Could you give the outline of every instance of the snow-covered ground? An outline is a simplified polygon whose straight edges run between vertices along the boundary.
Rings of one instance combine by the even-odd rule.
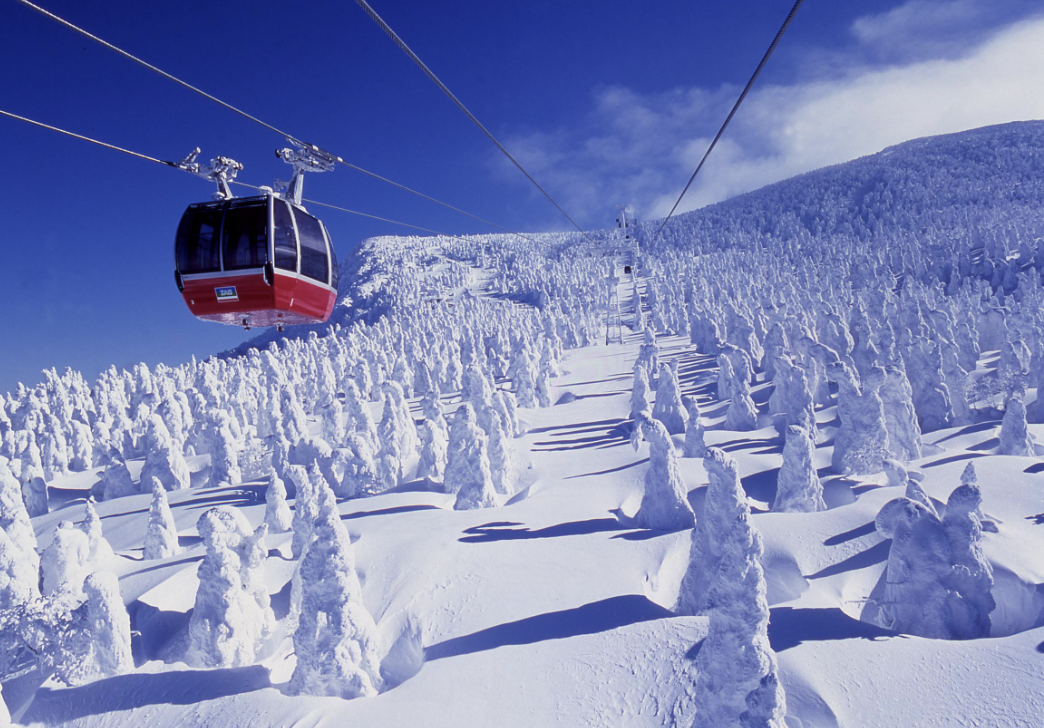
[[[484,236],[471,251],[450,240],[385,239],[369,242],[347,263],[354,306],[339,313],[342,328],[261,365],[262,373],[302,365],[301,401],[323,403],[324,372],[304,365],[331,351],[338,402],[347,398],[340,377],[354,378],[350,331],[371,331],[389,343],[388,364],[431,361],[417,334],[437,353],[439,322],[485,320],[493,370],[497,325],[517,325],[533,333],[537,360],[545,320],[568,321],[590,345],[566,344],[544,406],[518,408],[520,436],[511,438],[510,493],[496,495],[496,507],[455,510],[456,494],[441,492],[441,478],[415,478],[420,455],[404,454],[397,484],[339,500],[336,507],[351,538],[363,605],[376,624],[384,690],[358,699],[289,694],[295,666],[292,533],[268,533],[262,571],[276,623],[249,665],[203,668],[183,662],[206,548],[196,524],[212,507],[231,506],[256,527],[265,521],[267,480],[247,471],[241,483],[212,486],[223,450],[220,419],[180,436],[159,404],[175,441],[197,443],[185,459],[192,487],[167,492],[181,552],[146,561],[142,550],[153,497],[146,492],[96,503],[104,535],[114,552],[96,566],[116,573],[133,632],[133,671],[68,687],[39,669],[3,681],[3,698],[18,721],[31,724],[101,726],[365,725],[370,726],[689,726],[697,717],[697,658],[708,631],[708,616],[682,616],[674,609],[690,559],[691,528],[665,531],[638,526],[651,446],[632,447],[632,375],[644,336],[624,325],[622,343],[603,344],[605,258],[564,236],[553,237],[536,265],[501,237]],[[972,462],[982,497],[982,552],[994,572],[989,636],[960,640],[930,639],[881,627],[891,544],[874,524],[884,505],[904,494],[879,467],[839,474],[831,462],[843,417],[836,385],[814,411],[818,429],[813,458],[826,511],[772,513],[784,444],[769,411],[775,384],[760,365],[748,393],[758,412],[754,430],[726,430],[730,401],[718,398],[721,359],[695,343],[700,310],[718,317],[717,286],[731,286],[735,302],[796,319],[800,292],[777,281],[774,301],[751,301],[764,292],[743,278],[791,255],[799,277],[806,257],[833,271],[826,255],[792,251],[825,240],[841,249],[884,234],[879,221],[848,211],[858,223],[833,233],[823,220],[843,213],[833,207],[799,235],[778,237],[738,275],[699,267],[746,208],[763,212],[734,242],[739,250],[770,226],[767,199],[780,196],[783,224],[819,180],[824,197],[859,168],[842,165],[687,217],[662,250],[651,250],[639,285],[662,362],[676,361],[680,393],[697,397],[707,443],[734,457],[753,526],[764,539],[763,567],[769,614],[768,643],[776,654],[789,726],[1040,726],[1044,715],[1044,460],[1036,453],[997,455],[1004,397],[987,387],[1016,356],[984,345],[966,373],[971,411],[923,435],[922,453],[904,464],[940,512]],[[992,278],[1004,300],[1005,272],[983,271],[982,260],[1024,261],[1043,246],[1025,232],[1042,222],[1023,211],[1028,188],[976,215],[958,189],[934,211],[908,206],[881,207],[882,188],[862,181],[858,195],[887,212],[891,277],[922,281],[926,321],[934,304],[960,323],[963,310],[940,293],[952,278],[969,282],[951,301],[973,300]],[[244,472],[249,448],[273,442],[272,423],[245,404],[255,391],[242,370],[216,369],[229,380],[214,386],[204,368],[190,374],[205,403],[216,391],[247,433],[237,439]],[[85,498],[107,469],[94,467],[48,479],[51,512],[31,519],[40,552],[48,548],[60,520],[82,521]],[[1041,283],[1032,262],[1004,301],[983,301],[982,321],[994,311],[1028,348],[1044,344],[1032,302]],[[987,221],[967,235],[963,261],[950,261],[948,245],[928,230],[916,244],[904,237],[918,214],[948,230],[973,218]],[[678,457],[678,469],[697,521],[703,516],[708,480],[702,459]],[[1044,157],[1044,124],[988,135],[982,151],[1013,135],[1038,160]],[[853,251],[846,286],[817,282],[844,301],[868,277]],[[959,326],[940,324],[906,335],[959,343]],[[310,403],[306,437],[331,436],[322,408]],[[1034,413],[1041,348],[1028,363],[1026,402]],[[365,404],[385,437],[389,398]],[[618,291],[625,325],[631,323],[632,287],[625,276]],[[923,155],[935,168],[946,169],[947,137]],[[125,452],[130,478],[138,479],[145,457],[129,446]],[[440,399],[451,423],[462,394],[445,389]],[[884,298],[908,305],[907,292],[865,284]],[[684,299],[692,318],[678,325],[668,304]],[[494,376],[497,387],[524,395],[516,377]],[[426,420],[422,395],[407,399],[415,422]],[[865,382],[873,379],[857,346],[850,353]],[[1028,433],[1044,444],[1044,424],[1032,414]],[[148,421],[131,412],[126,431],[144,431]],[[907,356],[906,371],[920,391],[919,365]],[[924,257],[906,268],[903,243]],[[871,320],[874,341],[885,348],[880,320]],[[278,408],[288,428],[293,417],[286,399]],[[320,347],[342,336],[349,351]],[[852,295],[853,312],[876,301]],[[895,154],[853,165],[892,164]],[[976,340],[993,344],[991,331],[979,329]],[[938,407],[928,403],[917,415],[935,417]],[[922,154],[922,140],[899,154]],[[812,302],[831,313],[827,296]],[[686,436],[674,434],[679,456]],[[192,403],[199,422],[207,408]],[[389,318],[399,329],[378,329]]]

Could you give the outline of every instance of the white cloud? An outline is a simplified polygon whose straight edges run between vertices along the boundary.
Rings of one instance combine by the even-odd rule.
[[[853,60],[869,46],[900,35],[900,28],[925,28],[941,4],[915,0],[890,13],[857,21],[851,31],[864,45],[833,78],[784,86],[764,85],[752,92],[678,210],[694,209],[799,173],[869,154],[905,140],[1011,121],[1044,118],[1044,18],[1027,19],[1005,27],[956,53],[951,42],[945,56],[883,65]],[[660,94],[643,94],[630,89],[614,87],[597,90],[588,124],[583,129],[506,138],[506,145],[562,205],[586,225],[602,226],[617,203],[632,203],[646,219],[667,214],[738,92],[736,88],[677,90]],[[942,16],[953,38],[959,25],[977,20],[978,5],[961,0],[947,3]]]

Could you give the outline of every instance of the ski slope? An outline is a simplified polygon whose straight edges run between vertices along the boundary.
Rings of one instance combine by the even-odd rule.
[[[632,448],[631,391],[642,335],[625,327],[621,344],[595,343],[565,350],[547,407],[519,408],[521,436],[511,439],[513,489],[494,508],[454,511],[454,498],[427,479],[410,478],[383,492],[337,503],[352,541],[365,606],[377,624],[385,691],[359,700],[287,694],[296,658],[287,624],[294,568],[290,533],[268,535],[264,575],[278,625],[253,665],[197,669],[181,662],[204,549],[195,524],[208,509],[224,504],[238,509],[255,528],[265,520],[265,479],[216,488],[207,485],[208,455],[188,457],[193,487],[168,493],[183,552],[166,560],[143,560],[150,495],[133,495],[97,503],[105,537],[115,552],[105,566],[116,574],[131,619],[134,671],[70,688],[32,672],[3,684],[3,696],[16,721],[32,725],[119,726],[534,726],[689,726],[695,718],[696,659],[709,625],[706,616],[678,616],[673,610],[689,559],[690,530],[666,532],[636,526],[650,448]],[[784,445],[767,411],[774,384],[759,367],[750,394],[760,413],[755,430],[725,430],[728,401],[717,398],[718,360],[675,331],[658,329],[660,361],[677,360],[682,393],[698,397],[708,444],[735,458],[754,526],[764,539],[763,565],[770,611],[768,639],[778,659],[790,726],[1037,726],[1044,715],[1044,464],[1041,455],[997,456],[1001,409],[978,401],[973,421],[924,433],[922,456],[905,464],[940,509],[970,462],[975,464],[985,516],[998,526],[983,536],[983,551],[994,571],[991,636],[956,642],[896,633],[877,625],[874,610],[883,597],[890,543],[874,527],[876,515],[903,490],[889,486],[884,472],[837,474],[830,465],[840,415],[835,401],[815,405],[819,434],[814,457],[828,510],[810,513],[771,513]],[[348,285],[354,303],[340,312],[341,325],[394,315],[404,299],[396,267],[409,268],[409,293],[458,316],[469,300],[527,311],[543,302],[539,276],[520,267],[517,280],[538,282],[511,290],[503,274],[511,249],[494,235],[475,244],[495,254],[470,256],[445,239],[436,244],[390,238],[370,241],[344,265],[357,267]],[[765,208],[774,196],[791,202],[815,187],[808,175],[685,218],[665,247],[689,230],[688,250],[719,244],[718,232],[742,219],[741,205]],[[40,550],[47,548],[59,521],[82,519],[84,499],[104,471],[98,467],[48,481],[52,512],[32,519]],[[1040,221],[992,202],[982,230],[968,233],[968,244],[984,255],[1009,229],[1024,232]],[[652,321],[664,316],[663,264],[655,252],[640,286]],[[701,459],[678,459],[689,501],[699,520],[708,480]],[[928,231],[923,264],[905,275],[925,275],[950,252]],[[981,350],[971,379],[997,377],[1002,351]],[[944,213],[916,211],[948,228],[974,216],[962,203]],[[820,173],[820,181],[853,175],[879,158]],[[441,394],[448,416],[461,404],[459,391]],[[855,245],[859,226],[849,237],[822,231],[822,239]],[[576,252],[567,236],[551,238],[550,247]],[[420,396],[408,400],[414,420],[422,420]],[[1044,444],[1044,424],[1030,423],[1029,433]],[[619,300],[630,308],[631,287],[620,283]],[[922,141],[881,159],[924,150]],[[127,467],[137,479],[143,459],[130,458]],[[893,217],[908,226],[911,217],[898,207]],[[312,415],[308,430],[317,437],[322,424]],[[381,420],[381,402],[369,402],[375,420]],[[1030,136],[1042,134],[1040,124],[1022,128]],[[736,244],[757,237],[753,225]],[[1032,407],[1038,393],[1032,386],[1025,401]]]

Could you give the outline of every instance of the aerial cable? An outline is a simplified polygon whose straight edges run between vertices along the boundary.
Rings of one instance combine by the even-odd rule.
[[[29,124],[56,132],[126,154],[149,161],[176,168],[179,168],[176,162],[163,160],[133,151],[85,136],[68,131],[12,113],[0,109],[0,115],[25,122]]]
[[[67,136],[94,144],[141,159],[183,171],[190,172],[176,162],[163,160],[69,131],[0,109],[0,115],[24,122],[34,126],[56,132]],[[317,201],[305,199],[304,202],[329,208],[367,218],[421,231],[440,236],[466,240],[465,238],[370,214]],[[230,184],[251,188],[256,190],[260,187],[235,180],[230,180]]]
[[[648,245],[653,245],[675,212],[711,153],[744,100],[795,16],[803,0],[796,0],[792,8],[742,92],[719,130],[714,138],[667,216],[663,221]]]
[[[422,71],[496,146],[573,226],[592,243],[591,238],[564,210],[550,195],[511,154],[501,143],[450,90],[375,11],[366,0],[355,0],[357,4]]]
[[[293,143],[299,144],[325,154],[336,161],[350,168],[458,213],[510,234],[516,235],[532,242],[532,239],[465,211],[461,209],[350,163],[338,156],[321,149],[314,145],[305,143],[296,137],[184,81],[102,39],[86,30],[27,0],[16,1],[132,61],[223,107],[280,135]]]
[[[324,207],[366,218],[412,229],[443,237],[458,238],[456,239],[467,240],[461,237],[444,233],[434,230],[374,215],[351,209],[309,199],[302,199],[303,203]],[[256,190],[262,189],[260,187],[235,180],[231,180],[229,184],[250,188]]]

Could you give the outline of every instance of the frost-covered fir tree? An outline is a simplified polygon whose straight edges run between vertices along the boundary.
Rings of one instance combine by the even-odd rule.
[[[1028,431],[1026,409],[1020,392],[1011,395],[1008,399],[999,434],[999,444],[996,450],[996,454],[1032,457],[1036,454],[1033,439]]]
[[[205,555],[198,571],[199,582],[193,611],[189,623],[185,663],[201,667],[227,667],[251,664],[273,628],[274,619],[264,581],[263,566],[267,525],[263,524],[251,533],[248,521],[239,510],[226,506],[220,506],[209,510],[200,517],[197,528],[205,548]]]
[[[814,512],[827,510],[822,496],[823,490],[813,459],[814,455],[814,445],[806,429],[793,425],[787,428],[785,445],[783,452],[783,463],[778,473],[776,494],[772,510],[778,512]]]
[[[242,480],[242,473],[239,466],[239,445],[232,429],[232,418],[228,413],[222,410],[213,411],[207,426],[206,448],[211,458],[211,469],[209,481],[209,486],[214,487],[225,485],[238,485]]]
[[[293,465],[288,468],[288,477],[294,483],[296,495],[292,520],[293,537],[291,546],[293,558],[300,558],[313,536],[312,527],[318,513],[318,491],[320,483],[312,479],[310,470],[300,465]],[[313,472],[319,472],[316,467]]]
[[[342,404],[337,399],[332,399],[320,408],[321,435],[323,439],[333,447],[340,447],[345,439],[346,433]]]
[[[382,684],[379,668],[377,627],[364,606],[350,538],[340,518],[332,492],[323,485],[318,496],[318,507],[313,527],[316,537],[308,546],[300,565],[300,602],[297,625],[293,638],[297,662],[287,691],[295,695],[323,695],[349,699],[376,695]]]
[[[61,521],[56,528],[52,543],[44,551],[40,558],[41,576],[41,593],[46,596],[61,593],[77,596],[81,593],[84,580],[89,572],[89,542],[86,534],[68,521]]]
[[[5,531],[0,528],[0,611],[10,609],[22,604],[37,596],[38,592],[37,586],[39,577],[38,571],[32,567],[31,562],[23,557],[22,553]]]
[[[445,488],[448,493],[457,493],[454,507],[457,511],[496,506],[495,492],[487,452],[487,438],[477,425],[474,411],[469,403],[463,403],[456,412],[451,426],[445,478]]]
[[[739,431],[751,431],[757,427],[757,410],[749,391],[749,387],[734,386],[724,424],[725,429]]]
[[[888,437],[888,449],[892,458],[901,461],[908,461],[920,458],[922,451],[921,431],[914,406],[912,389],[905,372],[898,366],[890,366],[886,368],[885,377],[880,392]]]
[[[990,591],[993,584],[992,571],[981,552],[982,530],[978,514],[981,498],[976,485],[961,485],[951,496],[953,514],[947,504],[947,518],[941,521],[935,513],[921,503],[906,497],[892,500],[882,508],[874,522],[878,531],[884,538],[891,538],[883,599],[879,602],[877,620],[882,626],[903,633],[938,639],[963,639],[988,636],[990,627],[989,613],[995,605]]]
[[[684,458],[702,458],[706,455],[705,434],[705,428],[702,422],[697,400],[694,396],[683,397],[688,417],[686,425],[683,453]]]
[[[9,468],[5,457],[0,456],[0,527],[8,536],[15,551],[15,558],[26,567],[27,573],[31,571],[34,592],[38,581],[39,561],[35,533],[22,497],[20,484]]]
[[[346,440],[345,447],[342,452],[347,456],[339,489],[335,489],[335,495],[342,498],[350,498],[362,495],[376,494],[380,489],[380,480],[372,448],[368,440],[358,433],[352,433]]]
[[[149,421],[149,428],[147,437],[148,449],[139,482],[143,484],[148,483],[153,477],[159,480],[168,491],[184,489],[191,486],[191,474],[179,447],[173,440],[161,418],[157,415],[152,415]]]
[[[26,480],[22,487],[23,498],[28,512],[31,517],[35,517],[47,514],[50,510],[48,489],[43,477],[37,475],[33,475]]]
[[[696,515],[696,526],[692,533],[689,563],[681,585],[676,610],[681,614],[692,615],[704,613],[708,607],[711,579],[720,566],[724,544],[737,518],[749,509],[741,486],[735,461],[725,452],[717,448],[709,448],[703,462],[709,480],[702,512]]]
[[[635,363],[633,370],[633,387],[630,401],[631,409],[631,419],[637,428],[638,418],[640,414],[646,412],[649,406],[648,397],[651,390],[648,373],[644,364],[640,360]]]
[[[347,414],[347,434],[356,433],[368,440],[371,449],[375,449],[377,445],[377,429],[373,417],[354,380],[348,379],[345,385],[345,401],[344,408]]]
[[[767,632],[769,617],[765,580],[760,561],[763,551],[762,538],[750,522],[745,503],[721,545],[722,555],[718,567],[712,576],[707,601],[710,627],[695,662],[699,674],[694,693],[696,712],[693,728],[718,728],[722,726],[763,726],[767,728],[785,728],[786,703],[784,693],[778,679],[775,655],[769,644]]]
[[[838,414],[840,422],[836,435],[832,459],[832,468],[839,473],[865,474],[880,471],[884,460],[888,453],[888,432],[886,427],[883,405],[878,392],[884,380],[884,371],[879,367],[872,368],[862,389],[853,370],[841,361],[827,367],[828,378],[838,384]]]
[[[152,477],[149,483],[152,496],[144,542],[144,559],[148,560],[165,558],[175,555],[180,552],[177,529],[167,498],[166,490],[158,479]]]
[[[114,449],[107,454],[109,461],[99,483],[98,488],[103,500],[109,500],[130,495],[134,495],[139,492],[122,457]]]
[[[693,527],[695,517],[687,500],[687,492],[680,474],[671,437],[662,422],[642,415],[640,422],[644,439],[648,441],[650,449],[649,464],[644,481],[645,489],[635,520],[639,527],[662,530],[679,530]]]
[[[510,495],[513,466],[513,458],[510,442],[503,426],[501,416],[495,412],[491,415],[491,428],[487,448],[491,477],[495,491],[503,495]]]
[[[134,669],[131,648],[131,628],[129,615],[121,597],[118,579],[115,574],[101,571],[90,574],[84,582],[83,589],[86,599],[86,630],[90,637],[90,651],[87,660],[92,678],[105,678],[127,673]]]
[[[419,430],[420,442],[421,440],[417,477],[438,480],[442,479],[446,464],[448,439],[446,434],[430,420],[425,420]]]
[[[665,363],[661,363],[659,373],[658,382],[653,410],[653,418],[661,422],[671,435],[684,433],[687,416],[677,379],[672,368]]]
[[[84,517],[79,526],[88,538],[88,561],[93,569],[98,567],[106,560],[112,557],[114,553],[110,545],[103,535],[102,521],[95,507],[94,499],[89,496],[85,504]]]
[[[403,458],[402,443],[404,439],[404,430],[405,426],[399,409],[390,393],[385,392],[383,402],[383,414],[378,428],[380,447],[376,461],[377,469],[382,491],[393,488],[401,482],[403,474]]]
[[[994,584],[992,567],[983,552],[983,526],[981,516],[982,492],[976,484],[964,484],[957,487],[948,498],[942,524],[950,545],[953,571],[948,585],[961,597],[960,606],[951,607],[960,614],[954,615],[954,634],[959,640],[990,636],[991,627],[990,613],[997,607],[992,592]]]
[[[265,518],[264,522],[268,525],[269,533],[283,533],[290,530],[293,516],[286,499],[287,495],[284,483],[273,467],[269,474],[269,480],[265,495],[266,505]]]

